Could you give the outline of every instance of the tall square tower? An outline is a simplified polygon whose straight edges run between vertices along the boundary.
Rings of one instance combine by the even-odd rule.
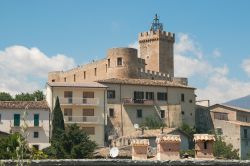
[[[164,73],[171,77],[174,77],[174,47],[175,37],[174,33],[164,31],[163,28],[163,24],[159,22],[159,18],[158,18],[157,14],[156,14],[152,24],[149,32],[144,32],[140,33],[138,38],[139,42],[140,52],[140,58],[146,59],[145,60],[146,65],[145,69],[154,71]]]

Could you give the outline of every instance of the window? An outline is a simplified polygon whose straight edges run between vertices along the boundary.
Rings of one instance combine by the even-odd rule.
[[[95,127],[82,127],[82,128],[85,132],[86,134],[91,135],[95,135]]]
[[[223,120],[228,120],[228,114],[227,113],[215,112],[214,113],[214,119]]]
[[[52,79],[52,82],[55,82],[55,79]]]
[[[94,98],[94,92],[83,92],[83,98]]]
[[[167,93],[163,92],[158,92],[157,95],[157,100],[163,101],[167,101]]]
[[[72,98],[73,94],[72,91],[64,91],[64,98],[68,98],[68,102],[67,100],[68,103],[72,103]]]
[[[134,99],[144,99],[144,92],[142,91],[134,91]]]
[[[181,111],[181,114],[184,115],[186,113],[183,111]]]
[[[189,102],[192,103],[193,102],[190,98]]]
[[[204,144],[204,149],[207,149],[207,141],[205,141]]]
[[[247,129],[244,129],[244,138],[248,138],[248,136]]]
[[[32,146],[34,149],[39,150],[39,145],[32,145]]]
[[[64,82],[66,82],[66,77],[64,77]]]
[[[137,111],[137,118],[142,118],[142,111],[143,110],[139,109]]]
[[[185,101],[185,97],[183,93],[181,95],[181,101],[184,102]]]
[[[109,108],[109,117],[114,117],[114,108]]]
[[[34,114],[34,126],[39,126],[39,114]]]
[[[39,138],[39,132],[34,132],[33,135],[34,138]]]
[[[82,114],[84,116],[94,116],[94,109],[90,109],[92,108],[88,109],[83,109]]]
[[[146,99],[149,100],[154,100],[154,92],[146,92]]]
[[[115,97],[115,90],[108,90],[107,93],[107,98],[110,99],[114,99]]]
[[[97,68],[94,68],[94,74],[96,77],[97,73]]]
[[[86,79],[86,71],[84,71],[84,79]]]
[[[110,59],[108,59],[108,67],[110,67]]]
[[[117,59],[117,66],[122,66],[122,58],[120,57],[118,58]]]
[[[14,126],[20,126],[20,114],[14,114]]]
[[[165,118],[165,110],[160,110],[160,112],[161,118]]]
[[[76,80],[76,75],[74,73],[74,83]]]
[[[64,115],[65,121],[72,121],[72,109],[70,108],[65,108],[64,111]]]

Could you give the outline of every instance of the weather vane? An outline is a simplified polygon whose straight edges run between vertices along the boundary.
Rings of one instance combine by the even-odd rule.
[[[151,31],[157,31],[158,30],[163,31],[163,24],[159,22],[159,18],[158,17],[156,13],[152,23],[150,30]]]

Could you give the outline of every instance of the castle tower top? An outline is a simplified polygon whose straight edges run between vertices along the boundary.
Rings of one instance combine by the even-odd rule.
[[[155,16],[151,25],[150,31],[157,31],[158,30],[163,31],[163,24],[159,22],[159,19],[156,13]]]

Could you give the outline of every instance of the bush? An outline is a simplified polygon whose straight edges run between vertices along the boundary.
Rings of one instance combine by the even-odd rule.
[[[144,121],[140,126],[144,127],[148,127],[150,129],[158,129],[165,126],[165,124],[160,120],[158,119],[160,118],[156,118],[152,116],[148,116],[150,117],[146,117]]]

